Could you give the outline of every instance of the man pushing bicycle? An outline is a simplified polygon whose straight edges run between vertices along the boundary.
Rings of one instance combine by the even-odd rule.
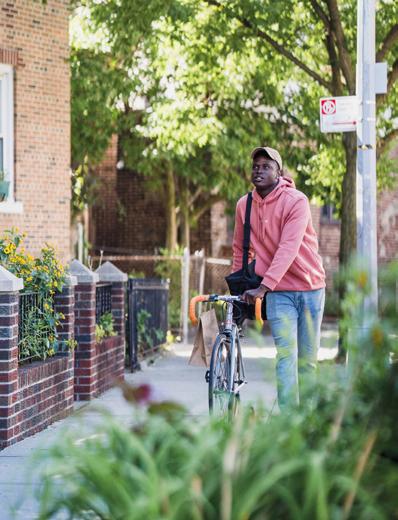
[[[309,202],[306,196],[296,188],[292,179],[283,176],[282,161],[280,154],[274,149],[269,147],[258,147],[252,151],[252,182],[255,188],[252,193],[252,203],[250,215],[250,254],[256,259],[255,273],[262,278],[259,287],[245,291],[242,299],[248,303],[254,303],[256,298],[266,298],[266,312],[277,351],[276,369],[279,406],[281,410],[299,403],[299,382],[301,387],[303,380],[301,376],[315,370],[320,339],[320,332],[325,300],[325,275],[318,249],[317,237],[312,224]],[[233,258],[232,273],[242,268],[244,227],[248,195],[244,195],[237,203],[235,218],[235,228],[233,242]]]

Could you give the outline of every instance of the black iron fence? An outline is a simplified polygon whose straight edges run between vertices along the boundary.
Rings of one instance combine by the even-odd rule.
[[[139,360],[157,351],[160,345],[165,344],[168,328],[168,304],[169,282],[158,278],[130,278],[128,281],[128,322],[126,327],[129,350],[130,363],[132,371],[139,369]]]
[[[100,319],[103,315],[112,311],[112,284],[108,283],[99,283],[96,287],[96,323],[98,323]]]
[[[19,362],[24,363],[29,361],[33,361],[37,359],[41,359],[39,349],[34,348],[35,344],[40,345],[51,332],[45,322],[42,318],[45,310],[44,305],[49,305],[47,296],[37,292],[27,292],[19,295],[18,337],[19,353]]]

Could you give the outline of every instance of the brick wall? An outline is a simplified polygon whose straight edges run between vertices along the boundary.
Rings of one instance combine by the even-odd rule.
[[[14,74],[15,194],[17,200],[23,203],[23,214],[0,214],[0,232],[14,225],[28,233],[27,248],[36,254],[39,247],[47,241],[55,245],[63,260],[69,259],[70,252],[70,197],[71,193],[69,168],[70,162],[70,91],[68,33],[68,14],[69,0],[48,0],[46,4],[30,0],[0,0],[0,62],[14,65]]]
[[[96,353],[95,338],[95,283],[80,283],[75,288],[75,337],[78,344],[75,351],[75,370],[74,379],[76,400],[89,400],[95,396],[95,379],[96,375],[95,366]]]
[[[17,414],[15,418],[14,435],[16,435],[15,442],[21,439],[34,434],[43,429],[53,422],[67,416],[73,410],[73,356],[66,354],[45,361],[20,368],[18,372],[18,402],[16,406]]]
[[[398,190],[386,192],[378,194],[378,254],[379,264],[382,265],[394,260],[398,259]],[[322,223],[321,221],[319,235],[320,252],[323,259],[325,268],[327,275],[327,286],[331,289],[333,282],[333,274],[338,271],[339,265],[339,259],[340,223]]]
[[[105,338],[97,344],[95,333],[96,321],[96,285],[99,275],[90,271],[75,259],[71,264],[71,272],[78,277],[79,282],[75,289],[75,337],[78,344],[75,351],[75,370],[74,374],[75,394],[75,400],[84,401],[90,400],[114,385],[116,380],[124,378],[125,342],[125,328],[124,319],[125,299],[125,280],[127,276],[120,272],[112,275],[124,281],[102,281],[112,284],[111,301],[111,310],[114,320],[114,328],[117,336]],[[107,267],[103,264],[99,270]],[[111,265],[111,269],[117,269],[115,267]]]
[[[339,252],[340,230],[340,225],[337,223],[321,223],[319,227],[319,232],[318,236],[319,242],[319,251],[322,257],[324,266],[326,273],[326,281],[327,291],[333,287],[333,275],[338,271],[339,265]]]
[[[21,366],[18,365],[18,320],[19,292],[4,293],[0,294],[0,449],[14,443],[43,429],[53,422],[68,415],[72,411],[73,403],[73,354],[66,352],[48,360]],[[73,288],[66,287],[62,294],[56,296],[58,310],[65,309],[73,305]],[[69,322],[70,317],[67,313],[60,326],[63,330],[62,341],[73,338]]]
[[[122,380],[124,377],[124,364],[125,360],[124,343],[124,338],[119,335],[113,337],[109,337],[100,342],[95,344],[96,358],[96,372],[95,393],[97,396],[113,386],[117,380]]]
[[[159,196],[159,189],[150,188],[144,176],[134,171],[125,169],[117,170],[117,137],[113,137],[103,160],[96,170],[100,183],[97,200],[90,213],[89,242],[95,246],[102,247],[109,253],[114,248],[142,253],[152,254],[161,247],[165,247],[166,235],[166,213],[163,196]],[[205,248],[211,255],[211,214],[209,210],[201,219],[199,223],[191,232],[191,250]]]

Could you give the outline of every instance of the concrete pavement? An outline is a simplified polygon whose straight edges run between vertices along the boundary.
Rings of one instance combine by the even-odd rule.
[[[96,425],[102,418],[100,409],[108,410],[121,422],[128,424],[132,419],[131,406],[124,401],[120,389],[114,388],[89,404],[83,406],[78,404],[73,415],[52,425],[45,430],[0,452],[0,520],[28,520],[37,518],[38,504],[35,495],[39,485],[39,478],[32,456],[46,450],[65,432],[72,432],[77,441],[95,432]],[[207,405],[207,388],[204,378],[205,369],[188,366],[187,362],[193,347],[175,344],[167,353],[151,362],[142,364],[142,371],[132,374],[126,371],[126,381],[133,384],[150,383],[159,397],[173,400],[185,405],[189,414],[196,416],[206,416],[208,412]],[[243,352],[248,383],[241,393],[241,401],[255,403],[261,399],[266,409],[271,410],[274,405],[276,396],[275,377],[275,351],[270,337],[260,338],[260,345],[252,338],[245,338],[243,344]],[[326,325],[323,331],[320,358],[332,358],[335,354],[336,335],[335,328]]]

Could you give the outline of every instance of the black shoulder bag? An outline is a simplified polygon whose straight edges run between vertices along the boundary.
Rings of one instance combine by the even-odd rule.
[[[249,191],[247,199],[245,217],[244,228],[243,249],[242,268],[225,277],[226,282],[230,291],[231,295],[242,295],[246,290],[258,288],[263,278],[255,273],[255,259],[248,264],[250,244],[250,218],[252,202],[252,193]],[[255,312],[254,305],[242,302],[238,305],[245,319],[255,319]],[[266,311],[265,302],[266,298],[264,296],[262,307],[262,315],[263,319],[266,319]]]

